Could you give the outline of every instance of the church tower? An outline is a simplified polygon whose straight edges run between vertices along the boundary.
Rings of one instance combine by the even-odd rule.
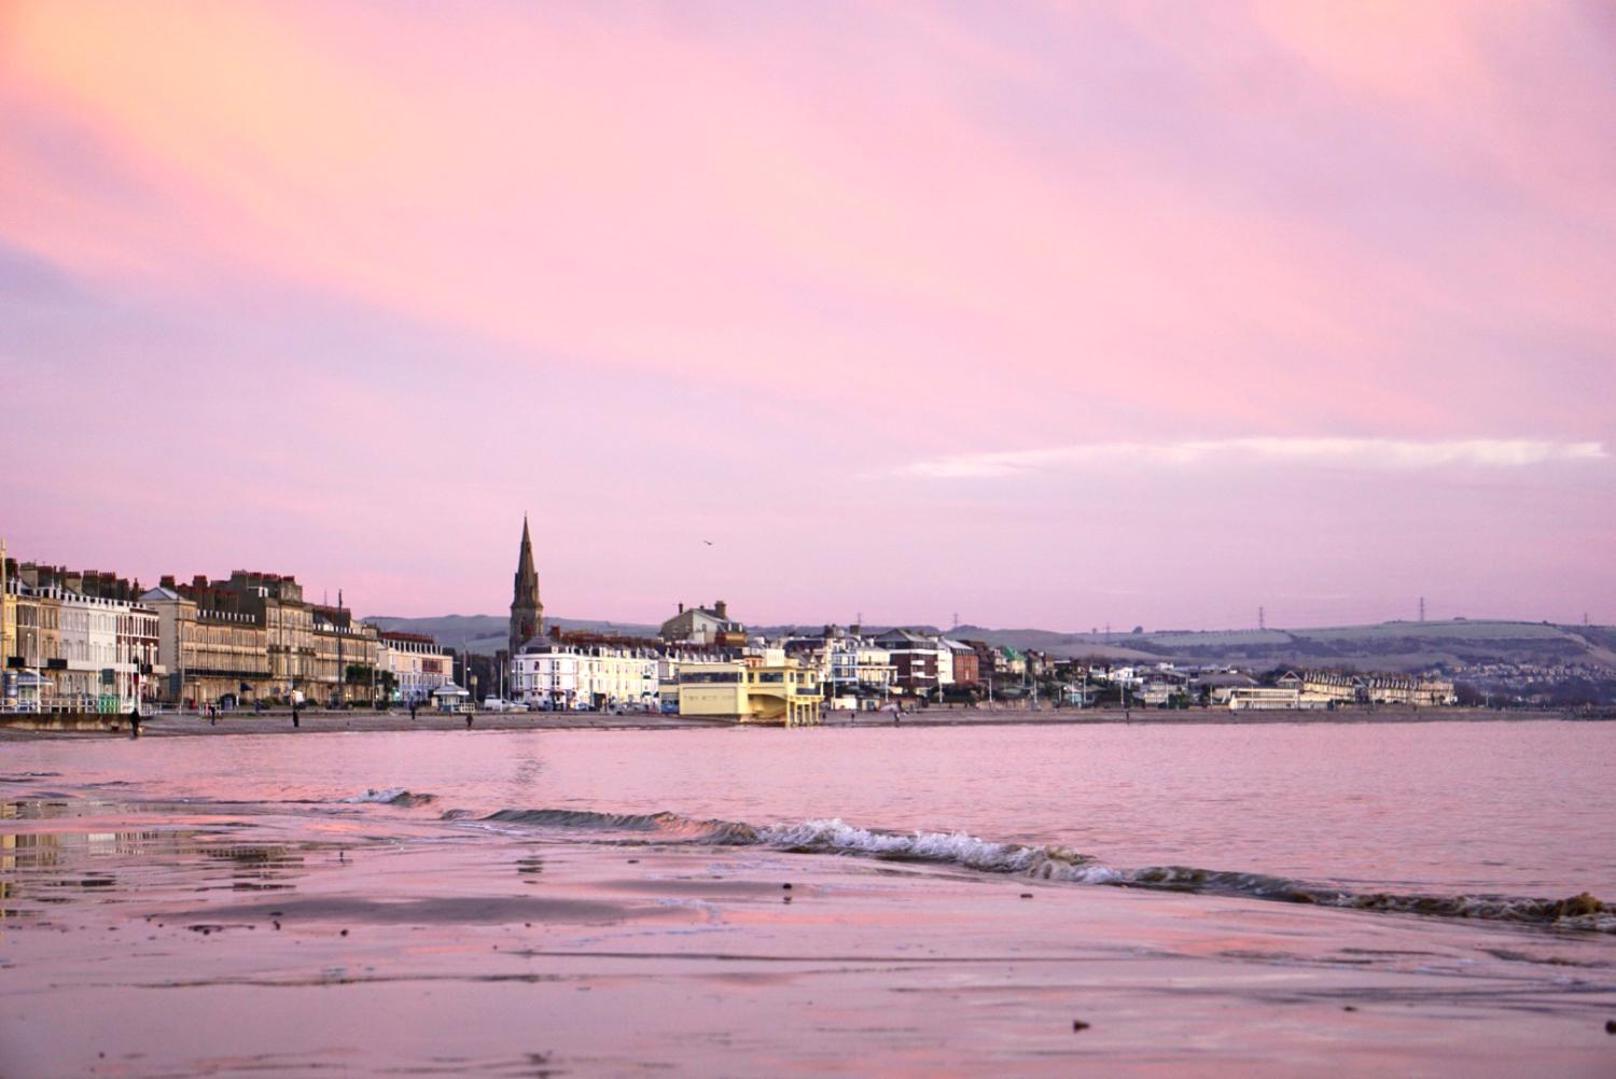
[[[509,638],[509,654],[513,656],[530,640],[541,635],[543,631],[543,608],[540,600],[539,583],[534,563],[527,519],[525,515],[517,568],[514,577],[513,599],[510,609]]]

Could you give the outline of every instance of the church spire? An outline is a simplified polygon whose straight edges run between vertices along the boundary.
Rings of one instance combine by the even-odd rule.
[[[510,610],[509,643],[510,654],[514,655],[528,641],[541,635],[543,629],[539,582],[534,562],[528,520],[525,514],[518,561],[513,583],[513,599]]]

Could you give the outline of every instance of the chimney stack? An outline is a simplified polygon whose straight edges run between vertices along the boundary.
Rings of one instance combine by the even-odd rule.
[[[728,621],[727,610],[727,602],[721,599],[714,602],[714,614],[720,621]]]

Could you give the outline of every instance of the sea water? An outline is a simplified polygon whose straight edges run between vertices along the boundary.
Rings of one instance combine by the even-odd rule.
[[[406,964],[422,981],[468,979],[484,1016],[520,1010],[488,953],[526,939],[525,977],[580,977],[579,991],[614,992],[658,1011],[656,1027],[626,1057],[588,1051],[600,1014],[574,1015],[539,1053],[585,1070],[659,1065],[706,1070],[1037,1070],[1074,1052],[1134,1065],[1144,1044],[1182,1065],[1300,1067],[1338,1059],[1323,1043],[1376,1048],[1365,1068],[1405,1060],[1487,1070],[1534,1057],[1594,1073],[1616,1061],[1599,1017],[1612,1008],[1616,885],[1616,726],[1565,722],[1320,724],[350,733],[12,742],[0,747],[5,918],[0,959],[12,980],[32,973],[28,993],[0,997],[0,1031],[34,1068],[51,1036],[84,1029],[71,1010],[87,1001],[144,1015],[153,987],[202,973],[187,992],[214,1008],[252,970],[253,985],[309,988],[309,955],[360,946],[336,927],[392,938],[376,973],[413,937],[435,950]],[[847,1055],[829,1051],[801,1021],[816,976],[839,979],[858,1016],[915,991],[909,974],[854,971],[841,960],[874,950],[912,961],[926,954],[950,983],[945,1005],[901,1035],[847,1025]],[[1052,986],[1066,985],[1092,1018],[1104,1005],[1225,977],[1228,994],[1182,998],[1193,1036],[1173,1050],[1175,1023],[1125,1012],[1087,1043],[1044,1045]],[[1231,1054],[1214,1035],[1224,1024],[1270,1025],[1275,970],[1310,1007],[1333,1000],[1323,1042],[1280,1026]],[[368,1040],[360,1023],[343,1052],[288,1034],[302,1064],[414,1065],[431,1052]],[[442,1033],[471,1072],[509,1066],[505,1026],[463,1023]],[[657,969],[627,984],[609,965],[636,951],[695,964],[711,997],[699,1004]],[[1031,1034],[997,1039],[977,1028],[979,963],[993,960],[1027,991],[997,997],[995,1023]],[[181,1072],[262,1058],[219,1054],[214,1033],[196,1032],[152,1055]],[[738,954],[807,966],[781,983],[704,969]],[[1450,1014],[1488,1021],[1462,1050],[1429,1032]],[[1412,991],[1425,1009],[1369,1023],[1355,1013],[1406,1005]],[[85,964],[111,971],[110,1004],[98,1000]],[[308,953],[285,947],[285,921],[307,934]],[[128,943],[159,920],[142,963]],[[1129,959],[1110,988],[1094,972]],[[690,950],[695,937],[723,939],[721,950]],[[726,1020],[738,1009],[772,1033]],[[168,920],[203,927],[170,939]]]

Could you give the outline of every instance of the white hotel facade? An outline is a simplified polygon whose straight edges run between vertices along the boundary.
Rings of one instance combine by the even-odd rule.
[[[430,702],[432,692],[452,680],[453,658],[429,636],[408,633],[381,631],[377,641],[377,670],[391,674],[393,683],[391,701],[405,704]]]
[[[532,644],[511,658],[510,698],[538,709],[563,710],[582,708],[604,709],[627,707],[656,709],[660,704],[659,660],[655,652],[590,645]]]

